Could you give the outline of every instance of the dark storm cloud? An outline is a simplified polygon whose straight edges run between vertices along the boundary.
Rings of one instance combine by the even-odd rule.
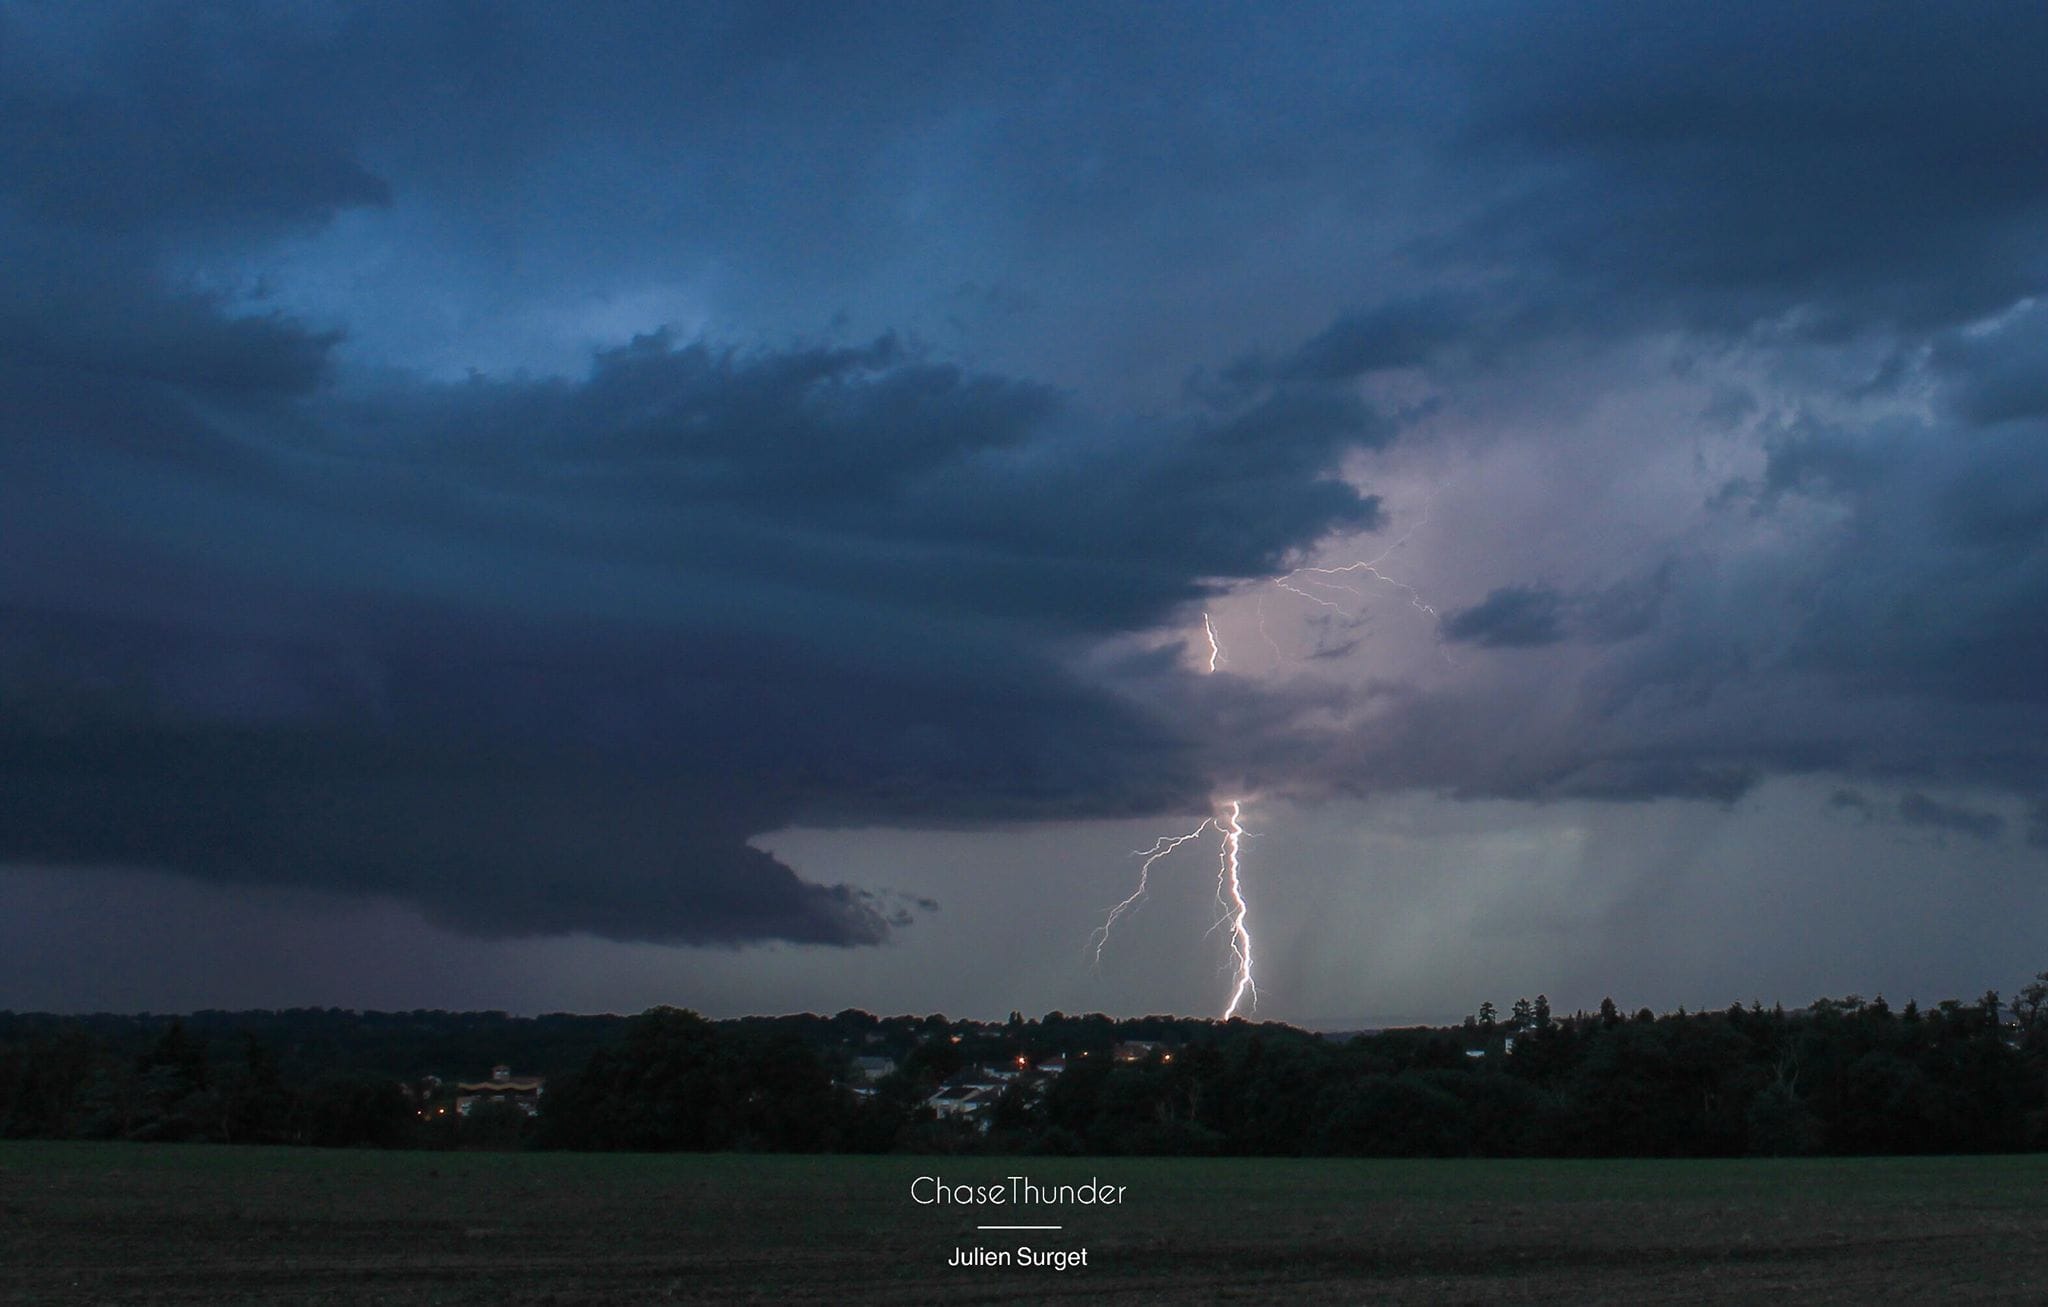
[[[2048,349],[2048,310],[2038,300],[2030,299],[1985,329],[1943,332],[1934,339],[1932,354],[1936,369],[1951,381],[1948,396],[1959,418],[1976,428],[2013,421],[2048,418],[2048,372],[2040,364]]]
[[[1570,702],[1574,692],[1546,679],[1538,691],[1507,693],[1484,682],[1434,690],[1381,682],[1366,688],[1371,710],[1360,726],[1330,731],[1316,721],[1316,708],[1331,706],[1313,699],[1261,703],[1268,717],[1241,723],[1227,757],[1253,788],[1306,801],[1408,790],[1432,791],[1456,799],[1504,799],[1543,803],[1571,800],[1637,803],[1669,798],[1730,806],[1770,775],[1811,773],[1841,765],[1843,757],[1802,738],[1766,738],[1739,732],[1678,734],[1649,727],[1636,716],[1585,711]],[[1571,712],[1552,711],[1552,697],[1564,697]]]
[[[1953,833],[1988,842],[2001,838],[2007,823],[1999,814],[1940,801],[1918,792],[1908,792],[1900,797],[1897,806],[1898,819],[1906,825],[1928,829],[1939,834]]]
[[[1762,512],[1786,515],[1819,503],[1840,516],[1840,527],[1824,545],[1828,582],[1798,610],[1780,616],[1797,637],[1786,655],[1789,664],[1873,689],[1964,702],[2001,701],[2034,707],[2048,706],[2048,691],[2037,672],[2048,641],[2048,497],[2042,423],[2012,422],[1969,434],[1942,422],[1897,416],[1860,425],[1803,421],[1772,440],[1758,502]],[[1758,608],[1776,616],[1778,601]]]
[[[916,357],[895,342],[743,353],[654,335],[599,357],[587,383],[483,384],[385,397],[349,414],[374,441],[376,469],[484,483],[557,511],[517,522],[522,533],[538,528],[671,558],[708,550],[730,576],[838,596],[902,602],[932,614],[957,613],[1096,630],[1130,630],[1205,592],[1197,579],[1269,572],[1313,530],[1374,525],[1376,503],[1327,474],[1344,449],[1386,440],[1390,426],[1348,396],[1312,387],[1269,388],[1236,410],[1104,428],[1043,386],[974,374]],[[437,521],[452,510],[431,495],[420,508]],[[364,448],[350,430],[334,443]]]
[[[919,361],[891,342],[743,355],[651,337],[600,359],[588,382],[435,386],[295,409],[289,439],[251,448],[153,382],[103,364],[66,411],[7,421],[8,448],[27,465],[53,420],[89,427],[109,374],[139,397],[119,430],[80,433],[131,460],[63,469],[57,483],[91,498],[82,517],[39,523],[16,557],[44,556],[60,574],[18,578],[8,610],[9,857],[160,864],[214,878],[282,881],[408,898],[439,919],[480,931],[584,929],[615,938],[874,940],[885,918],[854,890],[806,885],[744,841],[792,820],[953,820],[1123,813],[1199,800],[1205,789],[1184,744],[1131,700],[1078,681],[1059,648],[1075,634],[1132,629],[1203,593],[1203,578],[1260,572],[1331,525],[1370,525],[1374,505],[1325,475],[1356,415],[1293,390],[1235,413],[1105,432],[1067,413],[1052,392]],[[117,505],[186,565],[178,585],[127,596],[60,573],[109,543]],[[218,512],[170,517],[113,498],[122,478]],[[277,605],[280,633],[247,626],[292,584],[332,596]],[[1225,494],[1227,461],[1256,450],[1266,471]],[[63,613],[112,609],[121,621],[93,625]],[[302,530],[273,536],[280,511]]]
[[[1393,292],[1354,309],[1283,364],[1244,365],[1228,376],[1357,376],[1376,366],[1417,368],[1443,382],[1539,383],[1564,350],[1677,329],[1706,357],[1749,351],[1775,402],[1724,385],[1715,420],[1762,439],[1764,472],[1721,496],[1720,508],[1787,542],[1774,562],[1741,569],[1687,548],[1630,581],[1505,584],[1442,621],[1444,639],[1501,652],[1613,645],[1570,691],[1515,675],[1383,700],[1314,764],[1286,762],[1288,751],[1315,752],[1300,733],[1272,742],[1271,783],[1280,788],[1423,786],[1470,794],[1732,797],[1764,775],[1833,770],[2036,794],[2048,767],[2039,732],[2048,721],[2048,589],[2048,468],[2041,464],[2042,317],[2035,303],[2048,277],[2048,180],[2033,161],[2048,132],[2048,100],[2033,69],[2048,52],[2048,21],[2035,11],[1983,10],[1960,16],[1910,9],[1583,6],[1541,13],[1480,7],[1449,31],[1417,36],[1438,93],[1418,99],[1437,170],[1439,219],[1406,253],[1473,294]],[[1572,502],[1561,511],[1597,519],[1601,504]]]
[[[357,595],[308,624],[287,610],[265,621],[302,627],[288,635],[250,634],[226,615],[191,607],[164,622],[87,620],[10,605],[0,646],[6,856],[19,859],[165,866],[212,880],[284,883],[404,898],[441,921],[484,933],[586,930],[612,938],[697,942],[766,937],[847,943],[876,939],[895,909],[857,890],[805,884],[745,841],[800,815],[862,821],[895,814],[947,818],[1157,806],[1194,783],[1166,752],[1169,742],[1122,703],[1064,682],[1037,661],[983,648],[980,676],[935,674],[929,658],[909,657],[901,669],[831,655],[788,636],[688,633],[585,620],[568,633],[531,617],[469,616]],[[200,590],[224,606],[268,597],[215,576]],[[1149,780],[1126,776],[1129,758],[1150,754]]]
[[[1388,439],[1392,427],[1339,388],[1301,381],[1248,384],[1232,401],[1139,419],[1102,419],[1040,383],[972,372],[898,339],[730,348],[655,331],[595,359],[587,379],[328,385],[339,330],[246,309],[173,275],[171,251],[308,224],[392,196],[345,129],[349,114],[286,86],[368,68],[356,99],[385,77],[421,89],[346,36],[301,13],[243,29],[152,7],[138,25],[75,36],[94,56],[71,72],[32,60],[1,108],[11,129],[2,234],[20,255],[3,275],[0,539],[12,563],[0,585],[0,726],[8,772],[0,858],[164,866],[215,881],[280,883],[398,898],[453,926],[489,935],[578,930],[624,940],[873,943],[912,906],[842,885],[811,885],[746,841],[794,820],[938,822],[1148,812],[1206,795],[1192,746],[1134,699],[1167,665],[1127,663],[1117,691],[1078,673],[1076,640],[1145,627],[1227,578],[1266,572],[1328,529],[1372,527],[1376,504],[1330,474],[1347,449]],[[508,136],[553,130],[513,114]]]
[[[24,371],[41,367],[105,376],[112,388],[128,383],[164,383],[191,393],[243,400],[302,393],[315,387],[326,369],[328,353],[341,337],[336,331],[310,331],[285,316],[225,318],[206,297],[188,294],[137,293],[131,286],[106,286],[100,303],[79,303],[80,271],[76,266],[54,261],[43,266],[65,282],[61,288],[35,284],[36,271],[19,269],[0,274],[0,287],[8,291],[8,304],[0,312],[0,348],[7,350],[9,366]]]
[[[475,932],[586,930],[620,939],[875,941],[903,907],[846,886],[809,884],[746,842],[793,820],[945,822],[1135,813],[1203,803],[1220,775],[1306,795],[1411,787],[1496,797],[1735,800],[1763,775],[1833,769],[2039,795],[2048,586],[2040,310],[2047,241],[2048,19],[2033,9],[1711,7],[1326,11],[1218,7],[1149,25],[1122,11],[741,6],[159,6],[0,10],[0,738],[8,770],[0,858],[162,864],[221,881],[277,881],[397,897]],[[1379,501],[1335,475],[1358,450],[1384,447],[1468,384],[1514,390],[1634,332],[1680,332],[1703,358],[1758,350],[1765,380],[1831,400],[1906,397],[1877,417],[1843,403],[1719,403],[1722,428],[1757,432],[1766,462],[1722,497],[1725,517],[1759,525],[1829,514],[1796,566],[1725,569],[1692,554],[1501,586],[1443,620],[1446,642],[1496,650],[1441,689],[1379,683],[1337,694],[1187,682],[1170,652],[1109,658],[1103,642],[1178,619],[1230,581],[1281,572],[1322,537],[1377,527]],[[480,330],[519,295],[631,287],[682,266],[710,268],[755,319],[699,335],[638,321],[566,378],[485,369],[463,384],[345,365],[351,343]],[[815,332],[845,292],[906,304],[973,282],[1034,335],[1015,355],[1086,355],[1091,377],[1192,357],[1215,368],[1148,412],[1101,412],[1063,377],[963,362],[904,332]],[[1177,317],[1173,291],[1277,267],[1293,276],[1247,296],[1242,319]],[[1814,352],[1874,339],[1888,362],[1854,388],[1800,378]],[[1516,679],[1516,659],[1602,657],[1572,693]],[[329,282],[322,313],[276,307],[273,267]],[[1990,814],[1922,797],[1924,824],[1968,835]],[[1438,388],[1407,407],[1372,388],[1396,372]],[[352,300],[387,258],[421,275]],[[1328,298],[1313,322],[1279,328],[1305,286]],[[332,262],[292,263],[319,236]]]
[[[1519,174],[1520,184],[1454,241],[1595,295],[1612,309],[1675,302],[1693,322],[1737,328],[1798,307],[1822,330],[1853,331],[1886,320],[1922,327],[1999,309],[2032,289],[2044,265],[2039,213],[2048,199],[2048,174],[2026,162],[2048,132],[2048,109],[2035,70],[2048,45],[2048,16],[2033,8],[1984,7],[1957,13],[1908,4],[1869,6],[1692,5],[1658,9],[1592,4],[1531,10],[1485,9],[1454,41],[1471,54],[1472,96],[1461,138],[1485,159]]]
[[[1843,788],[1835,790],[1827,804],[1831,811],[1852,815],[1858,824],[1886,823],[1921,829],[1932,833],[1938,839],[1951,834],[1967,837],[1983,843],[1992,843],[2002,838],[2007,825],[2006,819],[1998,813],[1940,800],[1917,791],[1906,791],[1890,804],[1876,800],[1855,789]]]
[[[0,14],[0,88],[0,173],[8,200],[34,221],[98,237],[158,240],[200,229],[294,224],[390,199],[389,186],[362,163],[335,106],[305,92],[321,52],[286,9],[248,5],[200,9],[168,5],[128,5],[69,13],[18,6]]]
[[[1742,349],[1763,357],[1775,406],[1722,403],[1719,421],[1758,433],[1765,470],[1723,497],[1722,507],[1787,540],[1774,565],[1733,569],[1707,553],[1676,555],[1651,582],[1616,591],[1605,621],[1573,585],[1507,585],[1443,622],[1445,639],[1507,650],[1599,642],[1596,627],[1620,644],[1582,683],[1566,726],[1535,726],[1518,679],[1469,697],[1425,696],[1409,709],[1439,737],[1464,710],[1493,723],[1503,746],[1566,766],[1657,744],[1704,767],[1766,774],[1818,766],[2033,795],[2048,770],[2039,730],[2048,718],[2048,499],[2044,499],[2041,294],[2048,279],[2048,176],[2030,162],[2048,133],[2048,99],[2032,69],[2048,50],[2048,23],[2038,11],[1715,7],[1644,12],[1594,5],[1530,16],[1492,9],[1451,39],[1471,92],[1445,156],[1486,161],[1512,184],[1476,189],[1471,218],[1425,240],[1430,259],[1491,278],[1502,313],[1569,341],[1680,327],[1707,350]],[[1484,762],[1473,738],[1471,773],[1496,792],[1546,793],[1552,768]],[[1399,774],[1401,761],[1367,748],[1355,764],[1364,775]],[[1481,360],[1513,376],[1514,358]]]
[[[1652,572],[1596,590],[1568,595],[1549,585],[1511,585],[1494,590],[1477,605],[1445,614],[1439,625],[1446,641],[1490,648],[1534,648],[1574,639],[1596,644],[1627,640],[1650,631],[1655,625],[1677,569],[1669,559]]]
[[[1476,606],[1447,615],[1442,624],[1445,638],[1454,642],[1475,644],[1484,647],[1530,647],[1555,643],[1565,638],[1562,596],[1552,588],[1536,586],[1511,586],[1496,590]]]
[[[1439,295],[1389,303],[1345,315],[1302,345],[1278,366],[1281,375],[1291,379],[1328,382],[1347,381],[1377,370],[1420,366],[1429,362],[1448,346],[1471,341],[1485,317],[1481,306],[1466,298]]]

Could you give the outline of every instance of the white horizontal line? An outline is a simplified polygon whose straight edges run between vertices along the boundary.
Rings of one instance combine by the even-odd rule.
[[[1064,1227],[1057,1225],[977,1225],[976,1230],[996,1230],[1000,1231],[1015,1230],[1059,1230]]]

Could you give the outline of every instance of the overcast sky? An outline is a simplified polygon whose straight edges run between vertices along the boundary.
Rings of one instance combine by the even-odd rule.
[[[1542,991],[1560,1008],[2008,993],[2048,963],[2048,94],[2048,11],[2032,5],[302,5],[0,4],[0,1008],[153,1009],[299,1005],[604,1009],[1219,1012],[1232,992],[1213,831],[1166,857],[1097,960],[1090,934],[1137,883],[1140,850],[1239,801],[1260,1016],[1334,1026],[1445,1019]]]

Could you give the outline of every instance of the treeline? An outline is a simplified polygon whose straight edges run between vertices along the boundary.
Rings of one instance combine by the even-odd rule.
[[[337,1008],[238,1012],[204,1011],[181,1016],[0,1014],[0,1136],[390,1147],[497,1147],[530,1139],[533,1127],[517,1109],[461,1116],[450,1109],[453,1095],[433,1082],[486,1079],[492,1066],[513,1058],[524,1073],[557,1076],[588,1064],[594,1051],[623,1037],[628,1018],[558,1014],[524,1018],[496,1012],[355,1012]]]
[[[553,1077],[581,1068],[597,1048],[616,1042],[629,1018],[612,1015],[549,1014],[523,1018],[500,1011],[464,1012],[433,1010],[383,1012],[328,1008],[235,1011],[205,1010],[181,1015],[133,1014],[59,1015],[0,1011],[0,1050],[39,1040],[84,1037],[116,1058],[132,1058],[147,1052],[174,1023],[201,1044],[223,1052],[253,1038],[273,1055],[285,1080],[304,1084],[330,1073],[363,1073],[406,1081],[436,1074],[446,1079],[472,1077],[500,1062],[512,1062],[523,1072]]]
[[[125,1058],[84,1030],[67,1030],[0,1046],[0,1136],[396,1147],[418,1142],[418,1114],[403,1085],[387,1076],[332,1071],[304,1084],[286,1084],[273,1049],[246,1035],[232,1057],[219,1058],[174,1019],[142,1053]]]
[[[601,1053],[544,1113],[541,1142],[572,1148],[977,1151],[1000,1153],[1473,1156],[1705,1156],[2026,1151],[2048,1148],[2048,976],[2007,1013],[1994,993],[1976,1003],[1893,1010],[1882,1000],[1822,1000],[1797,1014],[1755,1006],[1710,1013],[1626,1016],[1608,1002],[1598,1013],[1554,1017],[1540,998],[1500,1020],[1488,1006],[1461,1027],[1377,1032],[1338,1042],[1280,1025],[1066,1017],[925,1034],[901,1068],[864,1097],[832,1093],[831,1058],[787,1040],[774,1056],[685,1012],[646,1013],[621,1047]],[[976,1116],[940,1120],[927,1098],[965,1067],[1033,1065],[1064,1054],[1059,1074],[1021,1072]],[[1113,1056],[1119,1039],[1163,1044],[1135,1061]]]
[[[2020,1028],[2003,1023],[1994,997],[1979,1005],[1946,1004],[1926,1013],[1853,999],[1820,1002],[1801,1014],[1736,1006],[1719,1013],[1625,1016],[1613,1008],[1559,1019],[1531,1013],[1524,1022],[1472,1022],[1464,1029],[1386,1032],[1331,1046],[1256,1030],[1239,1039],[1196,1042],[1168,1060],[1071,1070],[1046,1089],[1042,1108],[990,1131],[996,1145],[1085,1151],[1308,1155],[1493,1156],[1705,1156],[2029,1151],[2048,1146],[2048,1041],[2038,1023]]]
[[[138,1029],[95,1026],[136,1018],[0,1018],[0,1135],[396,1146],[680,1150],[1276,1155],[1547,1156],[1704,1156],[2015,1151],[2048,1149],[2048,972],[2006,1007],[1997,996],[1894,1010],[1881,999],[1821,1000],[1798,1012],[1739,1006],[1712,1013],[1553,1013],[1540,997],[1499,1014],[1488,1004],[1458,1027],[1393,1030],[1334,1040],[1276,1024],[1059,1015],[994,1023],[856,1013],[714,1022],[670,1008],[631,1018],[506,1018],[499,1014],[405,1014],[398,1026],[488,1024],[494,1034],[452,1066],[427,1037],[408,1062],[351,1065],[308,1055],[289,1014],[248,1014],[271,1022],[150,1018]],[[574,1069],[552,1075],[537,1119],[503,1103],[481,1105],[465,1119],[435,1108],[426,1072],[479,1079],[493,1061],[537,1069],[550,1046]],[[309,1014],[309,1031],[374,1027],[387,1054],[394,1046],[383,1015]],[[933,1096],[983,1085],[970,1112],[942,1114]]]

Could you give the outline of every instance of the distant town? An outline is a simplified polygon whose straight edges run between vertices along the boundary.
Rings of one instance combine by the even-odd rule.
[[[1098,1154],[1708,1156],[1756,1154],[2030,1151],[2048,1147],[2048,973],[2005,1002],[1997,992],[1929,1007],[1850,995],[1789,1010],[1752,1003],[1709,1012],[1627,1013],[1609,1000],[1593,1012],[1554,1013],[1544,998],[1481,1008],[1459,1024],[1323,1036],[1276,1023],[1060,1014],[995,1022],[846,1012],[714,1021],[671,1007],[633,1017],[312,1009],[166,1016],[0,1014],[0,1136],[409,1148]]]

